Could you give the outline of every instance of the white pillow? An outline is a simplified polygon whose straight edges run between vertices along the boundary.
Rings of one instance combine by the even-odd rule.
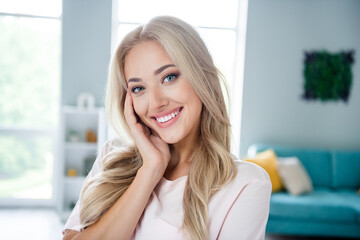
[[[286,158],[278,158],[277,167],[278,172],[281,178],[286,190],[292,195],[299,195],[305,193],[312,192],[313,190],[312,182],[306,170],[303,166],[300,160],[296,157],[290,157]]]

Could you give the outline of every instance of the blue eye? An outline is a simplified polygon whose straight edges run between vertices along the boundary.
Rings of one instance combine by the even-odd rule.
[[[130,90],[134,93],[138,93],[144,89],[143,87],[139,86],[133,88]]]
[[[179,75],[175,74],[171,74],[167,75],[164,79],[163,82],[169,82],[174,81],[177,77]]]

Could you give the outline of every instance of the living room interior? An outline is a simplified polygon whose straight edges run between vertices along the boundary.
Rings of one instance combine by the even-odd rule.
[[[33,8],[18,0],[8,8],[0,6],[0,31],[10,35],[0,34],[1,52],[11,51],[15,54],[1,54],[0,59],[0,117],[0,155],[0,184],[0,222],[4,227],[0,234],[0,239],[61,239],[63,227],[78,197],[82,184],[96,154],[105,141],[117,136],[106,121],[104,101],[109,62],[121,38],[132,29],[157,15],[178,15],[196,26],[207,44],[216,62],[229,84],[229,110],[232,127],[233,152],[239,159],[253,162],[261,166],[269,173],[273,186],[269,220],[265,240],[312,239],[360,239],[360,66],[358,62],[360,50],[360,0],[264,0],[194,1],[177,2],[170,4],[160,0],[154,1],[99,0],[67,0],[47,1],[36,0],[37,8]],[[29,28],[38,37],[28,38],[28,45],[41,50],[46,57],[30,57],[18,60],[19,54],[14,49],[25,46],[22,41],[14,41],[15,37],[24,39],[27,35],[14,34],[15,25],[25,34]],[[31,180],[23,176],[30,176],[29,170],[22,170],[13,163],[24,164],[14,157],[16,152],[27,154],[23,159],[38,157],[44,159],[35,164],[25,164],[34,173]],[[37,71],[27,70],[29,74],[19,75],[28,62],[38,62]],[[132,16],[138,8],[145,9],[144,16]],[[315,65],[315,81],[307,70]],[[24,82],[11,81],[14,73]],[[41,83],[45,73],[53,79]],[[47,150],[30,150],[36,146]],[[26,80],[37,85],[26,86]],[[326,76],[324,81],[320,81],[318,76]],[[36,115],[45,117],[32,117],[29,111]],[[330,65],[338,58],[337,65]],[[326,59],[320,63],[320,55]],[[40,21],[48,21],[41,26]]]

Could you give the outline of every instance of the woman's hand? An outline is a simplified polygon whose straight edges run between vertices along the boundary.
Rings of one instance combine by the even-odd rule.
[[[65,235],[63,239],[85,240],[96,239],[130,239],[133,234],[146,207],[153,190],[164,174],[170,159],[170,152],[168,144],[163,141],[160,137],[152,134],[150,129],[141,122],[137,117],[133,107],[132,97],[127,93],[125,102],[124,111],[125,117],[136,145],[139,150],[143,160],[143,166],[139,169],[137,174],[126,190],[104,215],[97,222],[78,233],[70,232]]]
[[[155,174],[154,177],[157,176],[159,181],[163,175],[166,169],[170,159],[170,150],[168,144],[163,141],[157,134],[153,132],[143,123],[137,119],[134,109],[133,104],[132,97],[128,91],[126,96],[124,110],[125,117],[130,129],[131,133],[136,145],[139,150],[143,160],[143,164],[142,169],[150,171],[151,174]]]

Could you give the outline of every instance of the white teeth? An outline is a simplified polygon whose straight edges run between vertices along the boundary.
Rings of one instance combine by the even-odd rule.
[[[180,112],[179,110],[177,111],[172,113],[168,115],[158,118],[156,118],[157,121],[161,123],[166,122],[175,117]]]

